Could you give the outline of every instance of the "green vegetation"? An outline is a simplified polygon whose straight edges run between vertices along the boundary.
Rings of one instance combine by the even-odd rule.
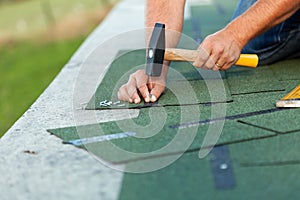
[[[51,82],[61,69],[68,61],[93,28],[97,26],[109,11],[117,0],[14,0],[0,0],[0,58],[0,138],[11,126],[32,104]]]
[[[52,43],[37,44],[30,42],[20,42],[4,48],[0,49],[0,53],[1,57],[0,62],[0,72],[1,76],[0,81],[0,138],[4,133],[29,107],[51,82],[60,70],[69,59],[83,41],[84,38],[71,39],[73,40],[52,42]]]
[[[45,30],[48,26],[53,24],[62,20],[66,17],[71,15],[76,16],[82,18],[82,14],[86,12],[96,11],[100,15],[101,9],[109,6],[116,2],[116,0],[33,0],[21,1],[18,3],[14,3],[10,0],[9,3],[0,4],[0,37],[21,36],[25,34],[30,34],[35,31],[40,31]]]

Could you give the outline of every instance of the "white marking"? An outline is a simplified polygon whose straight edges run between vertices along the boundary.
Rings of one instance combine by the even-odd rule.
[[[228,165],[225,163],[220,165],[220,169],[224,170],[228,168]]]
[[[94,143],[99,142],[108,141],[112,140],[125,138],[130,137],[132,137],[136,135],[136,133],[132,132],[125,132],[121,133],[113,134],[108,135],[96,136],[95,137],[85,138],[74,140],[68,141],[64,143],[71,144],[77,146],[81,146],[81,145]]]
[[[115,102],[112,104],[115,105],[122,103],[119,101]]]
[[[100,106],[105,106],[103,107],[111,106],[112,105],[112,101],[105,100],[100,102]]]
[[[300,100],[278,100],[276,103],[276,107],[282,107],[291,108],[295,108],[300,107]]]
[[[151,50],[150,48],[148,55],[150,59],[153,58],[154,53],[152,48]]]

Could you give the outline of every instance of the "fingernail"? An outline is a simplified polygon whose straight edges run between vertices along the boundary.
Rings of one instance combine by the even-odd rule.
[[[150,98],[149,95],[145,98],[145,102],[148,102],[146,103],[150,102]]]
[[[158,99],[154,96],[156,95],[151,95],[151,101],[154,102]]]
[[[134,99],[134,103],[137,104],[141,102],[137,99]]]

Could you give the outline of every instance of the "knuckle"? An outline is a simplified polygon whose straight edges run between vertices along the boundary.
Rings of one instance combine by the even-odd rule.
[[[193,66],[198,68],[199,67],[198,63],[195,63],[194,61]]]
[[[236,57],[234,56],[230,56],[229,58],[229,62],[232,63],[234,63],[236,61]]]
[[[119,88],[119,92],[124,91],[126,90],[127,86],[125,83],[124,85],[123,85]]]
[[[130,74],[129,79],[130,80],[135,78],[135,72],[134,74]]]
[[[203,65],[198,62],[194,62],[193,65],[193,66],[197,68],[201,68],[202,66]]]
[[[225,53],[225,47],[220,45],[219,44],[216,48],[215,46],[215,49],[217,53],[219,56]]]
[[[139,70],[138,70],[134,73],[139,76],[145,75],[145,71],[141,69]]]

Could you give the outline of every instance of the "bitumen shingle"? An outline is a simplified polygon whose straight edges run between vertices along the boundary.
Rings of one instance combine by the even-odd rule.
[[[188,63],[175,63],[170,66],[179,71],[182,76],[177,75],[171,71],[168,81],[168,88],[157,104],[135,105],[124,103],[124,106],[100,106],[100,102],[104,100],[116,102],[116,92],[120,85],[126,82],[130,73],[145,66],[144,50],[133,51],[123,50],[118,58],[114,61],[89,104],[87,109],[111,109],[130,108],[141,109],[138,118],[84,126],[48,130],[65,141],[89,137],[127,132],[135,132],[138,136],[143,138],[130,137],[95,143],[82,147],[102,158],[115,163],[133,163],[148,159],[149,163],[153,160],[170,156],[177,153],[183,153],[182,157],[167,167],[154,172],[139,174],[125,173],[119,199],[245,199],[263,198],[270,199],[297,198],[299,188],[300,168],[299,142],[300,138],[300,109],[277,109],[275,105],[276,101],[284,96],[293,88],[300,84],[299,60],[282,61],[268,66],[261,66],[255,69],[240,67],[233,67],[229,70],[220,74],[210,74],[205,78]],[[184,32],[194,38],[199,36],[200,31],[202,37],[224,26],[229,20],[234,8],[234,4],[217,0],[214,5],[192,7],[192,18],[185,22]],[[216,143],[215,149],[223,148],[227,149],[225,153],[220,150],[217,156],[213,152],[203,159],[198,159],[198,152],[207,136],[207,131],[212,127],[220,127],[216,131],[221,134]],[[214,83],[223,82],[224,88],[223,93],[218,101],[212,101],[207,88],[209,84],[213,91],[221,91],[213,87]],[[114,147],[137,153],[146,154],[119,154]],[[175,141],[175,148],[158,151],[162,148]],[[214,146],[214,140],[206,141],[204,147]],[[190,94],[189,86],[197,98],[192,98]],[[225,159],[223,164],[217,163],[219,157]],[[179,134],[182,140],[176,140]]]

